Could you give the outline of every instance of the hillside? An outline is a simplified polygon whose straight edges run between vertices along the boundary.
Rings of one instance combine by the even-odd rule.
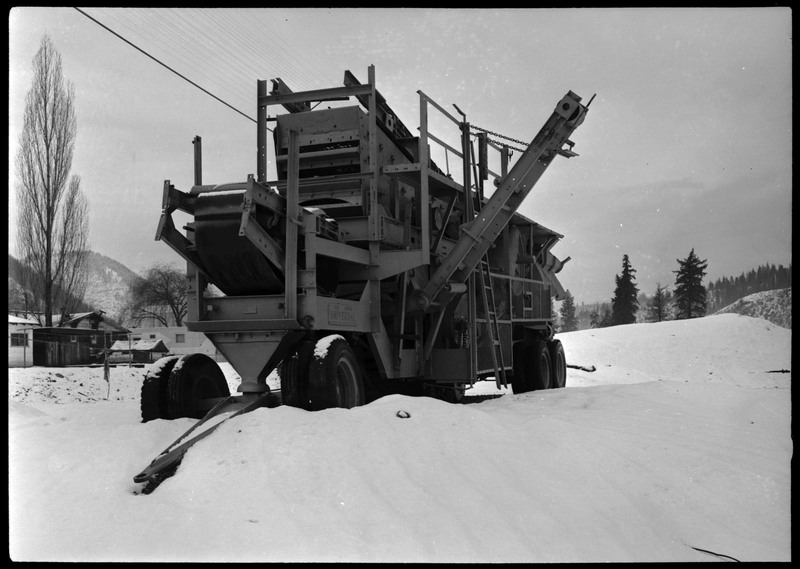
[[[125,319],[124,315],[125,307],[128,301],[130,286],[140,276],[121,263],[98,253],[90,252],[89,259],[89,268],[90,274],[89,283],[84,298],[87,303],[97,309],[104,310],[109,318],[121,323]]]
[[[726,307],[714,313],[721,314],[731,313],[765,319],[779,326],[790,329],[792,325],[792,288],[781,289],[754,293],[738,300]]]
[[[77,310],[88,310],[93,309],[102,310],[112,319],[119,322],[124,319],[124,308],[128,299],[130,284],[140,276],[118,261],[90,250],[89,255],[89,274],[87,290],[84,296],[84,304]],[[8,277],[8,304],[9,310],[23,310],[25,306],[24,293],[24,288],[20,283],[20,275],[22,267],[22,263],[9,254]]]
[[[24,310],[25,306],[24,288],[19,283],[22,267],[19,261],[9,254],[8,261],[8,306],[10,310]]]

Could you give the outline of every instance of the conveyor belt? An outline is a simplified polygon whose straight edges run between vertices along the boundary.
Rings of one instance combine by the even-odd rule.
[[[279,294],[284,293],[284,277],[245,236],[240,236],[242,194],[227,194],[218,196],[208,195],[197,200],[194,229],[196,251],[213,282],[222,292],[229,296]],[[273,230],[277,235],[283,225],[279,224]]]

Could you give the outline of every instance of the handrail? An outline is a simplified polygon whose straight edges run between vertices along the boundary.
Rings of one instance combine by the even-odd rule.
[[[434,106],[438,110],[458,126],[462,122],[452,115],[445,109],[441,106],[434,100],[428,96],[422,91],[418,90],[418,94],[427,102]]]
[[[463,153],[451,146],[447,143],[429,132],[427,134],[428,138],[433,140],[441,146],[445,148],[445,150],[449,150],[459,158],[463,158]]]
[[[457,126],[461,127],[462,122],[421,90],[416,91],[420,98],[420,126],[417,128],[420,133],[420,147],[419,162],[431,160],[430,151],[428,148],[429,140],[435,142],[444,152],[444,156],[448,177],[450,173],[449,153],[451,153],[458,159],[465,161],[470,159],[464,155],[463,150],[459,150],[454,147],[429,131],[428,126],[428,110],[429,106],[439,111],[444,117],[448,119]]]

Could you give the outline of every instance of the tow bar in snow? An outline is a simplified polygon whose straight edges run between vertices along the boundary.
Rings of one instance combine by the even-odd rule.
[[[596,367],[593,365],[590,367],[580,366],[578,365],[566,364],[566,367],[569,368],[578,369],[583,371],[592,372],[596,371]]]
[[[723,558],[729,559],[733,561],[739,562],[741,561],[733,557],[723,554],[717,553],[712,551],[699,548],[693,546],[689,546],[694,550],[712,555]]]

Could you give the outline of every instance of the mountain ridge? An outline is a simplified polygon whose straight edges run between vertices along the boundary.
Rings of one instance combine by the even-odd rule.
[[[121,324],[127,319],[126,308],[130,294],[130,287],[135,280],[142,277],[117,260],[93,251],[88,251],[88,284],[83,300],[76,311],[101,310],[112,320]],[[8,294],[8,305],[9,311],[25,311],[26,307],[25,296],[25,290],[21,283],[20,275],[24,264],[9,253]]]

